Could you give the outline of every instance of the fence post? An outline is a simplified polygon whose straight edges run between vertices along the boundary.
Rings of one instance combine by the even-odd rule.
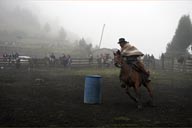
[[[172,71],[174,71],[174,56],[171,56],[171,59]]]
[[[161,60],[162,64],[161,67],[162,65],[162,70],[164,70],[164,59],[165,57],[163,53],[162,52]]]
[[[186,64],[187,60],[186,62],[187,58],[188,57],[184,56],[184,62],[183,69],[184,73],[186,70]]]

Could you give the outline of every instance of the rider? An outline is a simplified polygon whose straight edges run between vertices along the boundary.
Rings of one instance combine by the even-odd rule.
[[[121,53],[122,57],[126,60],[127,63],[129,63],[133,64],[135,69],[140,72],[142,73],[142,75],[146,81],[146,82],[150,82],[149,75],[150,75],[148,70],[147,72],[146,69],[145,69],[143,64],[138,58],[144,55],[142,52],[141,52],[135,47],[129,44],[129,42],[127,42],[124,38],[120,38],[118,44],[120,45],[121,49]]]

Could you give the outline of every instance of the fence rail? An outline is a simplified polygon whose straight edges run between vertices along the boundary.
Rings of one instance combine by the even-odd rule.
[[[92,59],[94,60],[90,61],[89,58],[72,58],[72,62],[68,65],[65,67],[83,67],[96,66],[101,67],[99,66],[105,67],[109,67],[113,66],[113,62],[111,61],[107,61],[103,63],[97,61],[99,60],[96,59]],[[26,61],[21,61],[20,64],[21,66],[24,65],[28,67],[40,67],[45,66],[52,67],[52,66],[56,67],[60,67],[64,66],[63,62],[61,60],[57,59],[55,59],[54,63],[51,63],[48,59],[44,58],[32,58],[34,59],[29,59]],[[13,60],[2,58],[0,58],[0,66],[15,66],[16,64],[16,60],[12,59]]]
[[[179,71],[192,72],[192,59],[186,59],[183,63],[179,63],[177,59],[168,57],[166,57],[166,58],[158,60],[152,61],[144,61],[145,67],[149,69],[156,69],[174,71]],[[110,67],[114,66],[113,61],[107,61],[103,63],[100,62],[96,59],[95,58],[91,61],[90,62],[89,58],[72,58],[72,61],[70,65],[67,66],[70,67],[88,67],[92,66],[105,67]],[[45,67],[60,67],[64,66],[62,62],[58,59],[55,60],[54,64],[50,63],[46,58],[34,58],[27,61],[20,62],[20,65],[24,67]],[[12,66],[16,66],[16,62],[13,58],[13,60],[2,58],[0,58],[0,65],[1,67]]]
[[[182,60],[184,61],[180,62],[177,60],[179,59],[168,57],[166,59],[165,57],[162,61],[161,59],[160,62],[161,69],[165,70],[180,71],[192,72],[192,59],[187,59],[189,58]]]

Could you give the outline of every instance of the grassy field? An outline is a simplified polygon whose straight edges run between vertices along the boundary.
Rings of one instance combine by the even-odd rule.
[[[28,127],[32,126],[39,127],[37,126],[50,127],[65,127],[63,126],[72,127],[92,127],[90,126],[99,127],[125,127],[129,126],[134,127],[149,126],[158,127],[163,127],[167,126],[172,127],[183,127],[185,126],[192,127],[192,109],[191,111],[192,103],[191,99],[192,95],[191,93],[192,87],[192,73],[157,71],[151,71],[152,84],[154,95],[154,99],[156,106],[152,108],[145,105],[145,101],[149,98],[146,90],[143,86],[141,89],[142,98],[144,106],[143,110],[138,110],[135,103],[126,95],[124,90],[119,85],[120,83],[118,78],[119,72],[119,68],[82,68],[84,69],[77,68],[73,69],[53,68],[44,68],[29,70],[24,68],[18,70],[12,68],[0,70],[0,127]],[[102,104],[98,105],[89,105],[83,103],[84,89],[85,77],[88,75],[101,75],[103,80],[102,85]]]

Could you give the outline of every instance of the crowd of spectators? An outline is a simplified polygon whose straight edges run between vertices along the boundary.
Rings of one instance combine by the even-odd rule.
[[[16,53],[11,52],[13,53],[3,53],[0,57],[2,63],[3,61],[3,64],[8,65],[6,64],[11,65],[15,65],[17,69],[18,68],[20,67],[20,62],[19,53],[15,52]]]
[[[16,61],[18,59],[19,55],[16,51],[15,53],[3,53],[2,58],[4,62],[12,63]]]
[[[72,60],[70,55],[68,54],[69,55],[65,55],[63,52],[62,56],[61,56],[57,59],[54,53],[50,53],[52,54],[48,54],[47,58],[48,60],[48,64],[52,66],[56,65],[54,64],[60,64],[64,66],[62,67],[71,67]]]
[[[63,52],[63,54],[59,59],[61,64],[65,67],[71,67],[72,60],[70,55],[65,55]]]
[[[109,66],[113,65],[113,60],[111,56],[109,55],[111,54],[100,54],[99,56],[98,54],[96,59],[97,59],[98,66],[101,67],[111,67]]]

